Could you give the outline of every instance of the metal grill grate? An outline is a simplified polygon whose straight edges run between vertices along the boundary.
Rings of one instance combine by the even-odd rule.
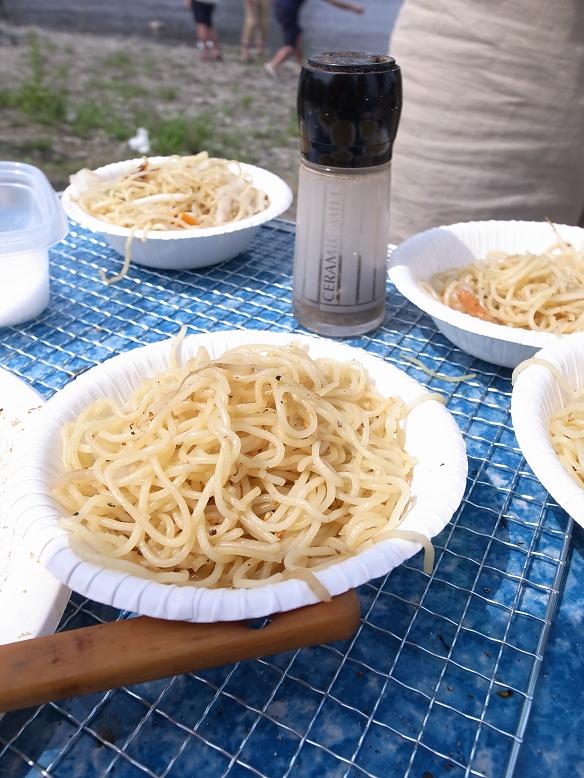
[[[445,397],[465,437],[470,462],[466,497],[452,521],[436,539],[436,565],[430,578],[422,573],[419,555],[384,578],[359,588],[363,623],[351,640],[55,703],[6,715],[0,722],[0,774],[6,777],[35,776],[208,777],[279,776],[511,776],[523,735],[550,624],[562,579],[573,524],[550,498],[525,464],[510,426],[510,373],[475,360],[455,348],[438,333],[432,322],[389,287],[386,323],[372,336],[348,341],[398,365]],[[52,303],[42,317],[22,327],[6,329],[0,337],[0,364],[32,383],[46,398],[80,372],[121,351],[174,334],[183,322],[193,331],[239,328],[295,330],[289,302],[293,227],[283,222],[262,228],[250,251],[236,260],[201,272],[166,273],[133,266],[127,280],[108,288],[99,281],[99,268],[118,269],[120,259],[96,237],[77,228],[52,252]],[[78,627],[127,616],[73,594],[60,629]],[[430,368],[453,376],[473,370],[477,377],[457,384],[430,378],[403,358],[418,357]]]

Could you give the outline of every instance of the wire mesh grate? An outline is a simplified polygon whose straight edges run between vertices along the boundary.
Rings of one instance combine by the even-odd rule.
[[[431,577],[422,572],[419,554],[387,576],[359,588],[362,622],[353,639],[228,666],[66,700],[6,715],[0,722],[0,774],[8,778],[96,776],[175,778],[189,775],[276,778],[283,776],[511,776],[525,729],[549,627],[561,585],[572,528],[570,519],[549,497],[522,459],[510,422],[510,374],[460,352],[439,334],[431,321],[388,286],[387,322],[371,336],[348,341],[394,363],[444,397],[466,439],[470,474],[463,502],[450,523],[435,540],[436,562]],[[293,226],[280,222],[262,228],[249,251],[235,260],[200,272],[163,272],[133,266],[127,280],[106,288],[99,279],[99,269],[116,270],[120,260],[99,238],[76,227],[52,253],[52,295],[50,308],[36,321],[4,331],[0,338],[0,363],[49,397],[76,375],[115,354],[175,334],[182,323],[197,333],[227,328],[296,331],[290,307]],[[128,616],[73,594],[59,629],[80,627]],[[451,376],[474,371],[473,379],[451,384],[428,376],[407,360],[413,356],[432,369]]]

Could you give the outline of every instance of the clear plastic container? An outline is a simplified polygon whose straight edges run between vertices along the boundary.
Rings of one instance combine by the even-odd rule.
[[[28,164],[7,161],[0,163],[0,327],[14,325],[35,318],[45,309],[49,301],[49,279],[48,248],[63,239],[68,230],[67,221],[57,196],[46,177],[40,170]]]

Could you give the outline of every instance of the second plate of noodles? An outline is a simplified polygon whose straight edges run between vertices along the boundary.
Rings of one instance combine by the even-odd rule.
[[[511,253],[499,250],[490,250],[486,257],[460,268],[452,268],[433,275],[429,280],[422,283],[422,287],[437,300],[456,310],[495,324],[560,335],[584,332],[584,243],[578,247],[563,239],[552,224],[556,240],[542,251]]]
[[[255,186],[251,176],[236,162],[209,156],[205,151],[193,156],[172,156],[159,161],[145,157],[128,170],[112,180],[87,169],[80,171],[70,178],[74,191],[70,196],[87,214],[115,226],[132,230],[138,235],[171,230],[193,230],[218,227],[250,217],[266,209],[270,203],[268,194]]]
[[[461,223],[435,228],[411,237],[398,247],[392,256],[390,276],[403,295],[432,317],[443,334],[463,350],[488,362],[513,368],[536,351],[565,337],[570,337],[584,328],[584,299],[581,283],[584,278],[584,228],[539,222],[503,221],[485,221]]]
[[[31,471],[43,473],[43,492],[52,503],[49,511],[27,510],[21,521],[31,521],[30,533],[39,535],[41,561],[79,592],[103,602],[153,616],[201,621],[242,619],[286,610],[333,596],[387,572],[423,546],[431,563],[431,538],[444,527],[461,500],[466,478],[466,455],[459,429],[442,404],[404,373],[365,352],[321,339],[261,332],[219,332],[155,344],[120,355],[82,375],[49,401],[50,410],[40,421]]]
[[[520,365],[513,374],[512,413],[513,425],[521,450],[534,473],[562,508],[584,527],[584,335],[576,335],[540,351]]]
[[[63,195],[63,206],[68,216],[83,226],[102,235],[126,261],[120,276],[126,271],[130,261],[151,267],[177,269],[203,267],[230,259],[246,249],[260,225],[282,214],[291,204],[292,192],[284,181],[269,171],[241,162],[212,157],[205,152],[192,156],[152,157],[121,161],[93,170],[82,170],[75,174]]]

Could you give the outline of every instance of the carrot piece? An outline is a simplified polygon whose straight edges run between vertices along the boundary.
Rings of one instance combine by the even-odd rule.
[[[192,226],[195,226],[199,223],[192,214],[191,214],[187,212],[184,212],[179,215],[180,219],[188,224]]]
[[[485,321],[497,323],[497,321],[481,304],[477,296],[468,289],[461,287],[455,292],[455,297],[461,311]]]

